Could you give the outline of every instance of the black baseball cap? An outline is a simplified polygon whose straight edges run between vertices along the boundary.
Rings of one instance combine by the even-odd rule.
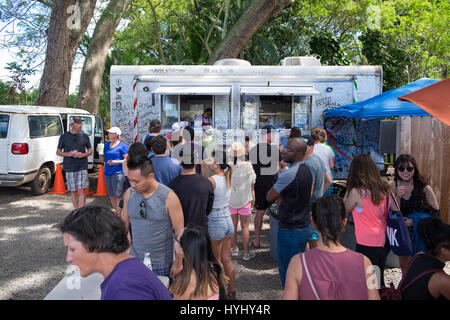
[[[305,141],[308,147],[309,146],[314,146],[314,139],[309,135],[304,135],[300,137],[302,138],[301,139]]]
[[[271,125],[267,125],[262,128],[262,132],[263,134],[267,134],[271,133],[271,130],[275,128],[275,127]]]
[[[75,123],[82,123],[83,121],[83,119],[79,116],[74,116],[73,118],[72,116],[72,121]]]
[[[150,128],[158,126],[162,125],[161,124],[160,120],[156,119],[154,119],[150,121]]]

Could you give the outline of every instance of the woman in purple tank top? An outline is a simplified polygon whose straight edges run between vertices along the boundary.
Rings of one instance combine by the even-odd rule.
[[[318,246],[306,252],[295,255],[291,260],[287,271],[285,288],[283,295],[283,300],[379,300],[378,285],[376,274],[369,259],[363,255],[349,250],[340,244],[339,238],[344,229],[347,222],[344,203],[341,199],[327,196],[320,198],[312,205],[312,223],[320,236]]]

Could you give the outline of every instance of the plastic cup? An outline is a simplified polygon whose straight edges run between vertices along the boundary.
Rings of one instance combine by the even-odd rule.
[[[99,155],[103,155],[104,153],[104,145],[103,143],[99,143],[98,145],[98,149]]]

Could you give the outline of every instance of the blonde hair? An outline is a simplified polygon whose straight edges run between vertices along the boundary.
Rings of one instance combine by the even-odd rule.
[[[327,141],[327,135],[325,130],[324,129],[320,129],[319,135],[320,139],[320,143],[323,143]]]
[[[323,130],[317,127],[311,129],[311,136],[315,142],[321,140],[321,130]]]

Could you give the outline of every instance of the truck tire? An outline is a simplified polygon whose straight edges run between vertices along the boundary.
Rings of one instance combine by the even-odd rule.
[[[36,176],[33,181],[30,182],[31,190],[32,194],[35,195],[41,195],[47,193],[51,184],[52,176],[50,169],[44,166],[39,169],[39,170]]]

